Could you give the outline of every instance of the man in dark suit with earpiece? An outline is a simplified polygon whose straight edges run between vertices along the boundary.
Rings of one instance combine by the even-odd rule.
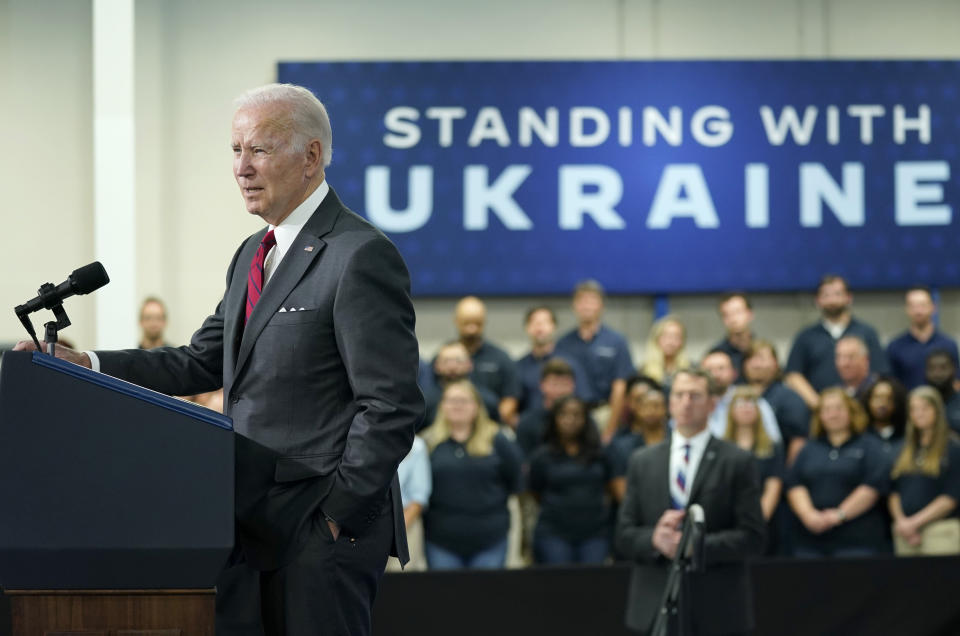
[[[687,573],[689,596],[683,599],[680,610],[688,612],[694,635],[748,633],[753,623],[746,559],[762,552],[765,530],[760,504],[761,487],[758,472],[751,455],[731,444],[712,437],[706,425],[716,399],[712,380],[704,371],[689,369],[678,372],[672,384],[669,401],[675,428],[667,442],[637,450],[629,461],[625,499],[620,508],[616,531],[617,550],[635,563],[627,603],[626,625],[636,630],[648,632],[657,613],[667,580],[669,564],[676,555],[687,508],[698,503],[705,511],[704,573]],[[670,633],[678,633],[676,624],[670,625]]]

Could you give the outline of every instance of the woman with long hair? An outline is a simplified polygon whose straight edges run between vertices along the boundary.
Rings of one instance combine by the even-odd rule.
[[[769,523],[779,503],[783,485],[784,456],[782,447],[772,442],[764,428],[758,404],[759,395],[756,390],[746,387],[735,389],[728,408],[726,432],[724,438],[752,454],[756,460],[762,483],[761,507],[765,521]]]
[[[643,374],[650,377],[664,385],[665,392],[669,393],[668,388],[676,372],[690,366],[690,361],[685,351],[686,337],[686,330],[684,324],[675,316],[669,314],[655,321],[651,327],[645,348],[645,355],[642,370]]]
[[[895,458],[895,453],[904,435],[906,416],[906,390],[898,380],[890,376],[880,376],[869,388],[864,396],[864,405],[867,411],[868,421],[867,433],[880,442],[881,446],[892,462]]]
[[[893,521],[895,554],[906,556],[956,554],[960,553],[960,523],[957,506],[960,495],[960,444],[951,439],[943,402],[938,391],[932,387],[922,386],[910,392],[908,399],[908,415],[904,445],[892,469],[893,489],[888,502]]]
[[[510,519],[507,504],[508,497],[519,489],[521,474],[521,454],[514,442],[507,438],[489,416],[475,387],[467,379],[448,384],[443,392],[436,419],[430,427],[421,433],[429,448],[433,487],[425,520],[425,551],[429,569],[480,568],[500,568],[505,562]]]
[[[598,429],[589,419],[585,403],[577,397],[572,396],[559,399],[550,411],[543,444],[530,459],[529,489],[540,504],[540,514],[534,533],[533,547],[535,561],[542,564],[581,563],[601,564],[605,559],[610,549],[609,500],[610,466],[603,454]]]
[[[824,389],[820,395],[819,404],[812,418],[810,441],[806,443],[787,473],[787,498],[800,523],[795,525],[794,554],[801,557],[847,556],[864,556],[887,552],[888,544],[884,519],[877,501],[889,490],[889,469],[882,452],[874,441],[862,435],[867,425],[867,418],[862,406],[839,387]]]

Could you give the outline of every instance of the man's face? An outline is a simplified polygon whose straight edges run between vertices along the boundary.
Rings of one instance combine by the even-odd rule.
[[[925,368],[925,374],[927,382],[938,389],[944,389],[952,384],[956,371],[952,361],[948,356],[942,355],[934,355],[927,360]]]
[[[837,372],[843,382],[849,386],[858,386],[869,374],[869,357],[857,342],[850,340],[842,340],[837,343],[835,350],[835,361]]]
[[[736,381],[737,373],[732,364],[729,356],[723,353],[713,353],[704,358],[701,364],[701,368],[709,374],[721,389],[725,390]]]
[[[748,332],[754,316],[752,310],[748,308],[744,299],[739,296],[734,296],[722,304],[719,309],[720,316],[726,331],[731,334],[738,334]]]
[[[543,398],[544,406],[548,408],[559,399],[574,393],[575,383],[572,376],[564,375],[551,374],[541,379],[540,388]]]
[[[159,303],[149,302],[144,305],[141,312],[140,321],[141,330],[145,339],[155,340],[162,337],[166,324],[166,317],[164,309]]]
[[[772,382],[779,370],[776,359],[771,351],[766,348],[760,348],[753,355],[745,359],[744,364],[744,371],[746,378],[749,382],[756,382],[764,385]]]
[[[472,361],[468,353],[464,347],[460,346],[449,346],[443,348],[438,354],[435,363],[435,370],[438,376],[447,381],[452,381],[466,378],[472,370]]]
[[[600,320],[604,308],[603,299],[600,294],[593,291],[580,291],[574,297],[572,303],[573,307],[573,311],[579,322],[596,322]]]
[[[267,105],[241,109],[236,112],[233,121],[231,140],[233,151],[233,170],[248,212],[259,216],[268,223],[277,224],[293,211],[306,197],[310,179],[316,172],[311,172],[305,151],[301,153],[293,152],[291,146],[292,134],[283,111],[280,107]]]
[[[532,313],[525,327],[527,335],[535,346],[541,346],[553,342],[556,326],[550,313],[545,310],[539,310]]]
[[[852,299],[843,282],[838,280],[829,282],[822,285],[817,294],[816,303],[820,310],[823,316],[829,320],[836,320],[851,306]]]
[[[485,323],[485,310],[481,304],[477,303],[463,303],[458,308],[455,315],[455,325],[461,342],[468,343],[474,343],[482,341]]]
[[[670,413],[675,422],[678,430],[689,435],[703,430],[706,426],[709,415],[715,402],[709,397],[707,380],[687,373],[679,373],[672,384],[670,396]]]
[[[905,310],[911,324],[918,327],[924,327],[929,324],[935,311],[935,306],[930,297],[925,291],[919,290],[913,290],[906,294]]]

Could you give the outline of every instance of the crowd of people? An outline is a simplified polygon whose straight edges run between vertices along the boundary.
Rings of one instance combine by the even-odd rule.
[[[891,553],[908,555],[960,553],[960,387],[957,343],[935,327],[935,302],[930,290],[915,286],[904,293],[909,328],[883,348],[874,328],[852,315],[852,295],[844,278],[826,275],[815,293],[821,319],[798,333],[783,365],[775,345],[752,332],[753,309],[746,293],[726,293],[717,305],[725,336],[698,361],[685,352],[686,327],[677,316],[665,315],[652,324],[641,363],[634,364],[626,338],[603,323],[604,292],[599,282],[585,281],[574,289],[572,305],[578,326],[561,337],[553,309],[534,305],[523,317],[531,351],[516,361],[484,336],[486,309],[481,299],[466,296],[457,303],[454,316],[458,337],[442,345],[431,360],[421,360],[420,380],[427,411],[413,448],[399,468],[405,518],[413,554],[412,569],[485,568],[532,564],[602,563],[625,558],[615,547],[614,532],[619,506],[626,496],[628,463],[637,450],[669,442],[674,424],[668,409],[673,378],[683,369],[700,368],[711,377],[714,403],[707,425],[711,436],[731,442],[754,457],[761,484],[760,504],[767,529],[765,555],[804,557],[855,556]],[[142,348],[162,345],[167,312],[160,299],[148,298],[141,309]],[[221,396],[216,393],[188,398],[217,410]]]
[[[468,296],[457,303],[454,316],[458,337],[441,346],[434,359],[421,361],[420,383],[427,401],[427,415],[418,434],[422,439],[399,468],[413,551],[422,535],[425,559],[414,568],[493,568],[511,564],[603,563],[623,558],[614,536],[618,509],[627,495],[627,468],[639,449],[670,443],[674,423],[670,413],[672,382],[679,372],[696,367],[710,376],[713,408],[707,424],[710,436],[726,440],[753,456],[760,479],[760,506],[766,526],[765,554],[805,558],[890,554],[960,554],[960,442],[960,403],[957,344],[935,327],[935,301],[929,289],[913,287],[904,294],[909,328],[883,347],[874,328],[852,315],[852,292],[842,277],[825,275],[815,293],[821,319],[798,333],[783,365],[774,345],[753,333],[751,300],[745,293],[724,294],[717,308],[726,334],[701,360],[692,360],[685,351],[686,327],[676,316],[665,315],[653,323],[642,363],[634,364],[626,338],[603,323],[604,291],[597,281],[584,281],[574,289],[572,305],[578,326],[559,336],[555,313],[547,306],[531,307],[523,319],[532,350],[517,361],[484,337],[485,307],[480,299]]]

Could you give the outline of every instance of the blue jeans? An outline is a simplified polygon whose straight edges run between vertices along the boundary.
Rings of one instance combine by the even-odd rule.
[[[570,541],[540,530],[535,531],[533,548],[535,561],[540,564],[567,564],[571,563],[592,564],[602,564],[608,555],[610,548],[609,539],[605,536],[596,537],[580,541]]]
[[[467,569],[499,569],[504,567],[506,558],[507,546],[507,541],[505,537],[502,541],[469,556],[464,556],[428,541],[425,542],[425,554],[429,569],[434,570]]]

